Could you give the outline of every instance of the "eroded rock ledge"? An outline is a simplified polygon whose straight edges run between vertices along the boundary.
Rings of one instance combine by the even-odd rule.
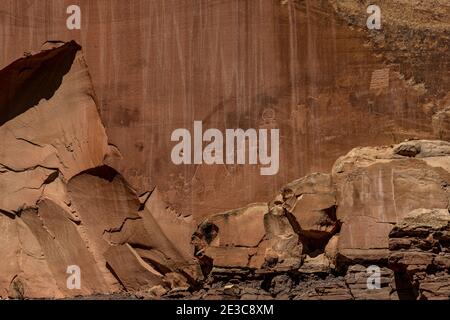
[[[316,173],[290,183],[269,204],[254,204],[245,208],[213,216],[200,225],[194,237],[197,255],[210,272],[207,285],[203,291],[196,292],[195,297],[204,298],[254,299],[261,298],[296,299],[450,299],[450,215],[449,211],[450,189],[450,142],[417,140],[386,147],[356,148],[336,161],[331,174]],[[370,289],[367,285],[369,266],[378,266],[381,276],[380,289]]]
[[[170,210],[164,203],[157,189],[139,195],[111,165],[122,158],[118,149],[110,145],[98,113],[90,77],[79,46],[72,41],[19,60],[0,72],[0,79],[8,79],[8,90],[0,99],[0,231],[2,237],[0,271],[0,298],[64,298],[128,292],[144,298],[236,299],[448,299],[450,295],[450,143],[443,141],[413,140],[392,146],[357,148],[337,160],[331,173],[315,173],[288,184],[270,201],[212,216],[199,224]],[[78,265],[82,273],[81,289],[67,289],[67,266]],[[369,290],[367,286],[367,267],[377,265],[381,274],[381,289]]]

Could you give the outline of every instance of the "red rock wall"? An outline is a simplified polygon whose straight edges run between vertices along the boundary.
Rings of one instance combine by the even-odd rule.
[[[409,137],[429,138],[432,134],[431,119],[434,109],[428,105],[434,92],[448,92],[448,56],[441,55],[442,60],[424,59],[421,65],[409,65],[404,61],[391,61],[384,56],[388,53],[395,55],[402,50],[391,47],[376,49],[369,40],[367,30],[362,31],[338,15],[328,1],[230,0],[163,0],[78,0],[82,13],[82,31],[71,31],[66,28],[66,9],[73,0],[14,1],[0,1],[0,69],[27,51],[38,50],[46,40],[75,40],[82,45],[99,102],[101,114],[110,142],[119,148],[124,158],[117,167],[140,193],[157,185],[172,206],[184,214],[194,214],[198,222],[204,216],[258,201],[267,201],[283,184],[314,171],[328,172],[336,158],[358,145],[376,145],[397,142]],[[170,159],[170,133],[177,128],[192,128],[193,120],[203,120],[204,126],[219,128],[280,128],[280,172],[274,176],[260,176],[258,167],[249,166],[174,166]],[[422,75],[438,74],[431,79],[441,79],[440,88],[427,91],[429,76],[419,77],[423,85],[404,81],[419,73],[418,67]],[[380,77],[372,79],[373,71],[390,68],[377,73]]]

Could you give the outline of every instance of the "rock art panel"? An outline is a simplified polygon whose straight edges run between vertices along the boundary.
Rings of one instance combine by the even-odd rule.
[[[428,2],[379,0],[383,18],[382,30],[366,30],[368,1],[256,1],[248,0],[157,1],[139,0],[126,4],[122,0],[101,1],[81,0],[76,3],[82,11],[81,28],[73,30],[66,27],[68,1],[43,0],[39,2],[2,2],[0,6],[1,40],[0,69],[27,52],[38,52],[45,41],[54,40],[44,48],[52,47],[58,41],[76,40],[84,49],[97,97],[98,107],[110,141],[122,152],[124,160],[113,165],[141,195],[157,186],[167,203],[185,216],[193,215],[198,224],[208,216],[256,202],[264,202],[290,181],[315,172],[328,172],[337,158],[355,147],[394,144],[409,138],[446,139],[445,128],[431,122],[436,113],[448,107],[443,99],[450,89],[448,24],[450,11],[446,0]],[[195,120],[204,122],[205,128],[277,128],[281,130],[280,172],[274,177],[261,176],[254,166],[208,165],[176,166],[170,160],[170,134],[177,128],[191,128]],[[245,194],[240,191],[243,185],[247,185]]]

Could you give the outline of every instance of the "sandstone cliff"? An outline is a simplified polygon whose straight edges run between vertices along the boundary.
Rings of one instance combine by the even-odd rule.
[[[128,3],[121,0],[98,1],[78,0],[83,15],[81,30],[68,30],[65,23],[70,0],[43,0],[39,1],[0,1],[0,69],[27,51],[37,51],[46,40],[76,41],[83,47],[98,100],[98,108],[110,141],[121,150],[124,160],[115,166],[140,194],[157,187],[170,206],[185,215],[193,215],[198,222],[212,214],[222,212],[254,202],[264,202],[288,182],[315,172],[329,172],[335,160],[355,147],[394,144],[408,138],[439,139],[448,140],[449,113],[444,111],[450,104],[447,94],[450,90],[448,22],[450,18],[448,1],[377,0],[382,16],[382,29],[369,31],[366,27],[367,7],[373,1],[339,0],[247,0],[169,0],[161,1],[135,0]],[[177,167],[169,159],[171,144],[167,138],[175,128],[191,128],[194,120],[202,120],[208,128],[283,128],[279,175],[260,177],[258,168],[250,166],[205,166]],[[240,187],[245,184],[247,188],[243,194]]]
[[[157,189],[141,198],[117,171],[106,165],[109,159],[120,156],[118,150],[109,143],[97,110],[96,99],[89,74],[78,44],[71,42],[16,61],[0,72],[1,86],[7,90],[1,94],[0,107],[0,232],[2,236],[0,272],[0,297],[59,298],[77,295],[107,294],[123,290],[137,291],[151,288],[159,285],[168,287],[192,284],[201,279],[201,272],[193,256],[190,239],[195,226],[191,220],[177,216],[167,209]],[[81,288],[71,291],[67,284],[69,266],[75,266],[81,270]]]
[[[336,161],[330,174],[314,173],[285,185],[273,200],[211,216],[197,225],[193,219],[180,216],[166,205],[158,189],[139,195],[111,164],[123,159],[120,151],[109,143],[98,113],[95,95],[79,44],[53,44],[37,54],[17,60],[0,72],[0,76],[9,93],[1,96],[0,201],[0,230],[5,240],[0,249],[5,262],[0,263],[0,293],[3,298],[57,298],[121,292],[139,293],[145,297],[182,298],[206,298],[353,299],[425,299],[450,298],[449,250],[450,143],[437,140],[412,140],[389,146],[356,148]],[[75,265],[82,271],[82,286],[74,291],[67,286],[68,268]],[[381,287],[372,291],[367,288],[367,268],[374,266],[380,269]]]
[[[446,1],[379,1],[383,11],[383,32],[364,29],[368,1],[299,0],[285,1],[135,1],[126,5],[120,0],[103,2],[80,0],[85,27],[78,31],[65,30],[65,1],[44,0],[39,2],[0,2],[1,67],[0,76],[0,180],[0,298],[70,298],[77,296],[124,294],[148,298],[223,299],[450,299],[450,148],[449,7]],[[210,127],[282,128],[280,174],[263,178],[256,167],[230,165],[177,167],[164,157],[170,153],[170,132],[200,119]],[[69,288],[68,278],[75,265],[81,272],[81,288]],[[379,288],[369,288],[373,269],[379,273]],[[25,57],[10,63],[25,51]]]

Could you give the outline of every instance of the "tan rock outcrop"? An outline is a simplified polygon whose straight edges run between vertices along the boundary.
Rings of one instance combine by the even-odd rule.
[[[212,264],[213,272],[227,272],[227,270],[242,269],[246,271],[270,272],[277,271],[288,271],[298,268],[301,262],[302,246],[297,235],[282,207],[274,207],[270,209],[266,204],[254,204],[243,208],[212,216],[201,224],[194,236],[197,255]]]
[[[356,148],[336,162],[330,175],[313,171],[329,171],[336,158],[356,146],[395,144],[405,139],[449,139],[449,9],[448,0],[380,0],[383,30],[365,30],[369,0],[285,1],[160,1],[137,0],[129,3],[119,0],[95,3],[81,0],[83,29],[68,30],[65,23],[67,2],[44,0],[33,2],[0,1],[0,19],[3,39],[0,58],[2,68],[25,51],[23,58],[0,70],[0,235],[3,240],[0,249],[0,297],[25,298],[49,297],[58,298],[130,290],[157,297],[186,298],[192,293],[191,284],[204,284],[204,298],[357,299],[448,298],[449,245],[445,212],[449,207],[450,145],[444,141],[412,140],[391,146]],[[173,146],[169,138],[172,130],[191,126],[194,120],[202,120],[206,128],[280,128],[280,172],[274,176],[261,176],[256,166],[211,165],[176,166],[165,158]],[[381,265],[382,289],[368,292],[366,268],[373,264]],[[76,265],[81,269],[81,289],[67,288],[67,267]],[[48,41],[37,54],[30,53],[50,37],[67,40],[76,38],[86,49],[86,59],[93,73],[91,79],[79,45],[74,42]],[[252,201],[268,201],[286,181],[308,175],[285,186],[272,201],[229,211]],[[219,278],[225,282],[239,276],[242,283],[213,283]]]
[[[131,291],[148,290],[163,283],[163,275],[142,260],[138,253],[127,243],[123,245],[110,247],[104,255],[108,266],[114,271],[115,275],[119,278],[121,283],[127,290]]]
[[[328,236],[336,231],[338,227],[335,214],[336,199],[330,176],[325,174],[314,174],[293,182],[283,188],[283,198],[285,202],[285,209],[294,216],[301,229],[302,233],[306,236],[313,238],[319,238]]]
[[[241,0],[179,0],[168,3],[163,0],[104,1],[78,0],[82,13],[82,30],[69,30],[66,25],[68,3],[64,1],[42,0],[38,1],[0,1],[0,20],[4,31],[0,57],[0,69],[27,51],[38,50],[48,38],[66,41],[74,39],[83,46],[98,98],[98,105],[110,141],[120,149],[124,159],[117,168],[140,194],[152,189],[156,185],[167,202],[185,215],[192,214],[199,224],[206,217],[254,202],[267,201],[286,183],[314,172],[328,172],[337,158],[356,146],[392,144],[413,137],[430,139],[433,134],[431,118],[436,109],[424,110],[430,101],[435,106],[440,96],[450,90],[448,67],[450,62],[448,29],[450,12],[447,0],[360,0],[297,0],[263,1]],[[203,120],[205,128],[279,128],[282,133],[280,141],[280,173],[275,176],[262,176],[254,166],[175,166],[166,158],[173,146],[169,136],[176,128],[191,128],[193,120]],[[377,3],[382,9],[382,30],[367,30],[367,6]]]
[[[264,262],[264,250],[260,249],[265,246],[265,239],[264,216],[268,210],[267,204],[254,204],[243,208],[212,216],[203,222],[196,231],[193,242],[195,243],[197,256],[212,259],[212,267],[216,268],[241,268],[246,269],[250,268],[261,267],[261,258]]]
[[[449,220],[450,180],[450,142],[412,139],[394,146],[357,148],[337,160],[331,175],[316,173],[287,184],[275,198],[266,205],[251,205],[245,208],[216,215],[204,221],[199,227],[195,235],[196,252],[210,267],[212,278],[224,281],[220,274],[228,273],[228,277],[237,276],[241,279],[258,279],[259,275],[273,276],[272,285],[278,287],[279,280],[289,284],[288,288],[281,291],[272,287],[268,289],[272,297],[279,299],[374,299],[379,300],[402,299],[427,299],[448,298],[448,280],[450,239],[446,232]],[[328,277],[329,284],[324,286],[323,277]],[[279,276],[279,272],[289,272],[289,280],[285,274]]]
[[[418,140],[405,142],[395,146],[372,148],[358,148],[353,150],[345,156],[338,159],[333,168],[333,182],[336,186],[337,194],[337,207],[336,217],[343,223],[339,241],[339,254],[349,259],[367,259],[375,261],[388,258],[388,235],[395,224],[399,222],[412,210],[419,208],[449,208],[450,191],[447,187],[450,183],[450,143],[441,141],[432,141]]]
[[[0,78],[7,83],[8,94],[0,94],[0,215],[0,232],[6,236],[9,244],[1,247],[0,251],[7,259],[8,263],[0,263],[0,297],[27,298],[58,298],[101,293],[105,294],[123,290],[133,291],[150,289],[161,284],[168,289],[181,282],[192,284],[202,278],[202,273],[194,257],[190,239],[195,227],[191,219],[180,216],[167,208],[156,189],[142,199],[116,170],[104,164],[120,157],[120,152],[113,146],[109,146],[105,131],[99,116],[90,77],[79,46],[74,42],[58,44],[39,53],[19,60],[0,71]],[[71,267],[76,267],[80,272],[80,287],[71,288],[68,284]]]

